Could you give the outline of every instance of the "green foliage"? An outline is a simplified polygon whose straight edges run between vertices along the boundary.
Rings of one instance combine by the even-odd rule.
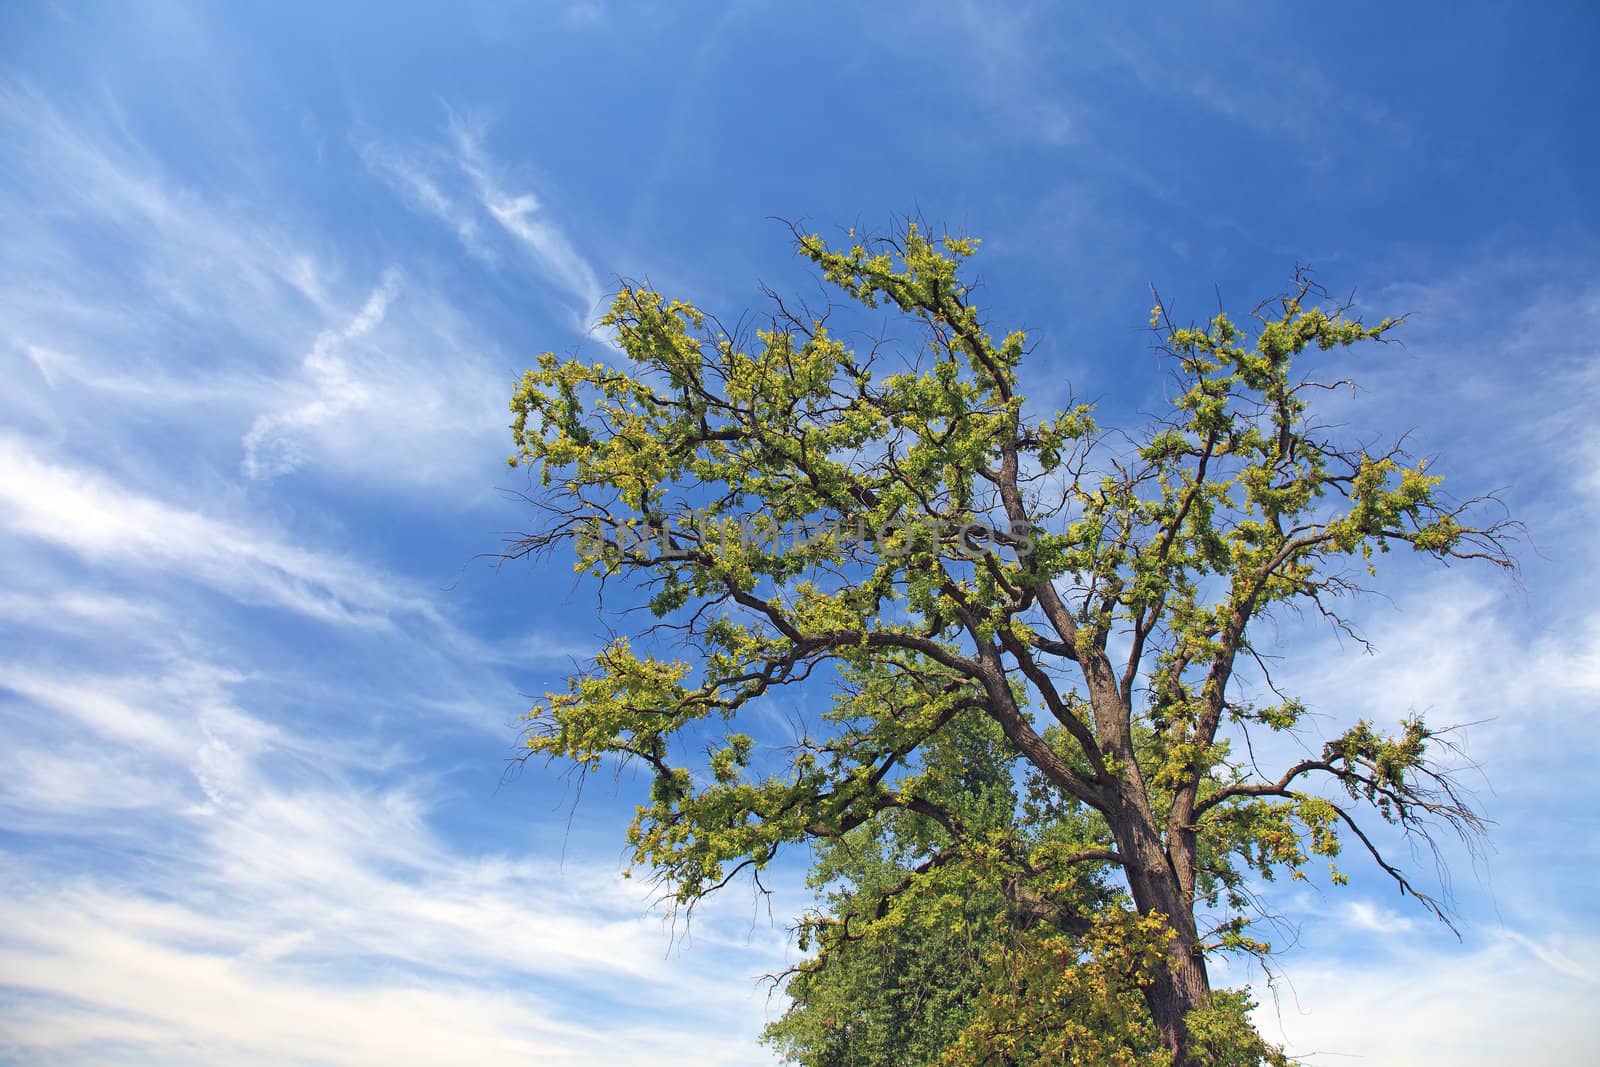
[[[763,1036],[791,1062],[809,1067],[916,1067],[928,1065],[1067,1063],[1111,1067],[1170,1064],[1141,995],[1152,969],[1159,966],[1171,932],[1157,916],[1140,916],[1110,883],[1105,868],[1071,862],[1070,857],[1095,846],[1095,823],[1076,802],[1063,802],[1035,775],[1018,790],[1013,774],[1016,758],[991,722],[968,716],[951,727],[960,744],[949,776],[939,777],[934,795],[960,813],[968,831],[1025,842],[1026,866],[1002,861],[978,865],[942,864],[938,873],[917,870],[931,859],[948,857],[955,842],[940,829],[897,813],[820,846],[812,877],[826,905],[802,923],[802,942],[826,945],[828,950],[799,967],[788,982],[789,1008]],[[1280,1051],[1262,1041],[1246,1017],[1251,1005],[1242,991],[1220,991],[1190,1018],[1198,1063],[1232,1066],[1288,1064]],[[1049,897],[1018,901],[1019,875],[1033,867],[1031,885],[1049,887]]]
[[[937,1062],[968,1024],[976,1008],[990,954],[1010,930],[1002,873],[1010,867],[990,860],[964,864],[953,861],[961,845],[939,825],[897,812],[819,845],[811,880],[825,906],[802,920],[801,942],[829,946],[826,953],[800,966],[786,985],[791,1006],[763,1037],[792,1061],[812,1067],[907,1067]],[[1015,758],[991,720],[970,713],[950,725],[950,740],[939,767],[924,775],[924,790],[959,818],[969,834],[988,841],[1014,840],[1019,832],[1012,780]]]
[[[1279,1048],[1265,1041],[1248,1018],[1248,1014],[1255,1006],[1246,990],[1217,990],[1212,993],[1207,1003],[1191,1012],[1188,1017],[1189,1034],[1193,1042],[1192,1061],[1198,1067],[1286,1067],[1292,1063]]]
[[[1097,1067],[1169,1067],[1172,1054],[1163,1048],[1142,997],[1153,970],[1162,966],[1172,933],[1160,917],[1112,907],[1092,916],[1085,931],[1072,935],[1037,930],[1015,935],[991,952],[975,1016],[938,1062],[949,1065],[1061,1063]]]
[[[543,355],[513,396],[515,463],[537,470],[547,523],[516,551],[574,550],[579,572],[635,583],[687,659],[661,659],[620,640],[529,714],[529,752],[594,771],[612,760],[643,762],[656,783],[628,833],[635,863],[651,868],[686,906],[791,844],[819,846],[824,866],[893,846],[907,855],[846,871],[853,893],[881,899],[851,921],[809,923],[806,943],[854,962],[837,988],[797,978],[803,1002],[845,1004],[871,969],[922,990],[918,970],[945,953],[978,954],[982,988],[949,987],[864,1024],[881,1045],[895,1026],[934,1010],[954,1026],[953,998],[971,1007],[955,1046],[982,1063],[1036,1055],[1037,1030],[1076,1034],[1068,1062],[1141,1063],[1149,1048],[1191,1064],[1248,1030],[1237,1000],[1208,991],[1206,953],[1271,951],[1252,935],[1251,885],[1340,855],[1341,836],[1352,832],[1385,873],[1437,911],[1358,826],[1367,811],[1410,832],[1480,826],[1447,775],[1448,737],[1415,720],[1394,736],[1365,721],[1275,777],[1234,755],[1253,730],[1298,731],[1305,707],[1293,698],[1260,708],[1242,698],[1235,668],[1255,655],[1250,624],[1282,606],[1339,618],[1338,599],[1390,549],[1507,565],[1505,523],[1479,523],[1482,501],[1452,502],[1424,461],[1331,439],[1310,413],[1320,386],[1308,368],[1386,339],[1397,326],[1322,307],[1308,278],[1256,309],[1249,328],[1222,313],[1203,325],[1176,326],[1158,304],[1150,322],[1177,386],[1166,416],[1125,436],[1103,438],[1087,406],[1035,413],[1017,390],[1026,337],[991,334],[961,273],[977,242],[929,236],[913,224],[891,240],[851,237],[843,249],[797,232],[798,251],[853,301],[909,321],[923,337],[919,353],[860,352],[819,317],[778,304],[763,329],[731,335],[695,306],[625,286],[606,315],[630,368]],[[967,803],[986,789],[962,778],[974,719],[987,725],[1027,786],[1004,816]],[[821,730],[786,740],[762,729],[764,701],[779,690],[830,692]],[[1088,915],[1059,920],[1085,892],[1095,899]],[[1114,898],[1091,893],[1100,877],[1121,881]],[[986,928],[967,906],[1018,928]],[[807,536],[767,536],[805,524]]]

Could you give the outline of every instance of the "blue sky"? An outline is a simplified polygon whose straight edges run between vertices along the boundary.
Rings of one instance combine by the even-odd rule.
[[[756,285],[809,286],[774,215],[830,233],[909,212],[986,239],[978,266],[994,320],[1032,330],[1031,397],[1097,399],[1111,422],[1155,409],[1162,381],[1141,335],[1153,281],[1180,317],[1253,305],[1302,262],[1376,312],[1411,312],[1405,342],[1352,360],[1364,391],[1333,410],[1354,428],[1403,429],[1464,488],[1497,488],[1532,531],[1520,583],[1482,570],[1385,566],[1386,598],[1354,606],[1375,654],[1289,618],[1274,636],[1283,675],[1328,722],[1360,716],[1466,722],[1492,845],[1480,858],[1450,852],[1459,942],[1354,858],[1352,887],[1280,891],[1299,933],[1273,984],[1239,966],[1220,972],[1263,993],[1262,1028],[1317,1063],[1588,1063],[1600,987],[1600,822],[1582,792],[1600,755],[1600,611],[1592,597],[1600,503],[1600,204],[1592,116],[1600,19],[1587,4],[1458,4],[1448,14],[1377,4],[1058,11],[959,4],[144,5],[16,3],[0,9],[0,1015],[0,1058],[16,1063],[770,1063],[754,1034],[779,1004],[756,979],[795,960],[783,924],[807,900],[790,865],[769,904],[737,889],[675,927],[619,871],[635,779],[569,780],[536,767],[508,777],[521,710],[603,635],[592,592],[560,565],[492,567],[480,557],[528,519],[511,496],[505,405],[516,374],[541,351],[602,348],[585,330],[616,277],[636,277],[731,316],[760,302]]]

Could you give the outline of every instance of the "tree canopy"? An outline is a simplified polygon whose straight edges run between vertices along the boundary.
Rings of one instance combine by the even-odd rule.
[[[528,713],[530,752],[593,771],[618,759],[648,767],[654,785],[627,832],[634,858],[689,905],[746,871],[757,877],[785,845],[810,843],[850,887],[848,906],[821,909],[801,922],[803,944],[818,951],[796,982],[861,949],[931,932],[982,963],[941,1053],[954,1062],[1032,1062],[1046,1046],[1083,1063],[1242,1063],[1276,1056],[1247,1027],[1243,995],[1210,989],[1208,954],[1271,952],[1251,905],[1255,880],[1305,872],[1353,841],[1385,877],[1442,917],[1442,906],[1382,852],[1373,819],[1418,834],[1482,828],[1449,775],[1449,736],[1417,717],[1393,731],[1355,720],[1304,758],[1263,769],[1235,748],[1254,731],[1297,732],[1307,709],[1269,684],[1270,702],[1250,700],[1241,665],[1259,663],[1256,622],[1279,609],[1307,608],[1343,625],[1339,601],[1391,549],[1506,566],[1509,525],[1482,499],[1453,500],[1424,459],[1345,440],[1316,420],[1312,402],[1343,375],[1316,376],[1346,348],[1386,341],[1400,322],[1365,323],[1303,276],[1245,318],[1179,325],[1158,302],[1149,322],[1172,386],[1168,411],[1143,426],[1103,431],[1087,404],[1039,412],[1018,391],[1028,338],[990,328],[963,272],[978,243],[909,224],[889,237],[851,237],[840,247],[796,230],[797,250],[851,301],[914,333],[913,344],[834,331],[835,308],[814,312],[775,293],[759,329],[727,329],[697,306],[626,284],[603,320],[627,360],[590,362],[544,354],[512,399],[517,463],[535,470],[540,523],[511,553],[573,552],[577,571],[641,587],[657,622],[601,648],[590,666]],[[778,694],[819,694],[827,709],[786,737],[771,727]],[[939,911],[964,903],[1007,919],[963,945]]]

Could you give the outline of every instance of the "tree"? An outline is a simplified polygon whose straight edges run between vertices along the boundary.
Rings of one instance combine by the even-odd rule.
[[[1282,609],[1309,608],[1344,626],[1338,599],[1390,548],[1507,566],[1508,522],[1484,517],[1487,500],[1450,501],[1423,459],[1335,440],[1310,411],[1320,385],[1300,365],[1391,334],[1398,320],[1366,325],[1300,274],[1286,294],[1258,305],[1249,330],[1220,313],[1207,324],[1177,326],[1158,302],[1150,321],[1175,387],[1166,417],[1126,435],[1101,434],[1087,405],[1035,413],[1017,392],[1026,336],[991,333],[961,272],[977,243],[908,226],[891,238],[856,238],[842,249],[796,231],[797,250],[855,302],[917,329],[921,342],[909,353],[884,340],[853,346],[829,327],[837,308],[815,313],[775,295],[765,325],[748,335],[642,286],[623,286],[605,319],[630,367],[542,356],[513,398],[515,463],[536,469],[542,526],[513,545],[512,556],[571,549],[577,571],[638,584],[658,621],[637,637],[612,639],[587,669],[529,713],[529,751],[594,771],[610,760],[639,761],[654,781],[627,834],[634,853],[688,907],[744,871],[758,876],[786,844],[833,841],[884,820],[937,828],[939,840],[901,883],[880,889],[891,905],[807,928],[823,955],[896,915],[891,899],[935,879],[1002,884],[1021,910],[1062,919],[1080,868],[1121,881],[1124,901],[1052,926],[1062,941],[1038,945],[1025,986],[1078,1013],[1118,1015],[1127,999],[1102,979],[1113,970],[1133,983],[1142,1012],[1125,1020],[1130,1051],[1146,1026],[1166,1063],[1212,1063],[1218,1012],[1239,1006],[1209,986],[1208,953],[1272,951],[1253,934],[1252,879],[1304,870],[1352,837],[1390,879],[1442,918],[1443,907],[1385,856],[1370,819],[1425,837],[1446,826],[1471,836],[1482,828],[1450,777],[1449,736],[1415,717],[1394,734],[1359,720],[1314,754],[1264,774],[1229,745],[1254,731],[1295,731],[1306,709],[1294,698],[1248,701],[1240,665],[1260,663],[1251,623]],[[1081,842],[1028,835],[1012,823],[970,829],[927,779],[948,769],[968,719],[987,720],[1055,802],[1083,810],[1093,830]],[[824,728],[758,744],[764,702],[782,692],[830,694]],[[1029,1000],[1036,1027],[1067,1025],[1049,1005]]]
[[[1062,1045],[1070,1041],[1079,1063],[1094,1062],[1085,1046],[1097,1044],[1123,1055],[1139,1048],[1148,1056],[1160,1052],[1147,1025],[1127,1025],[1144,1014],[1126,949],[1075,958],[1093,942],[1094,923],[1127,914],[1113,887],[1089,864],[1063,864],[1050,874],[1050,898],[1024,891],[1012,854],[1026,852],[1041,865],[1064,849],[1070,856],[1096,837],[1096,828],[1076,802],[1062,802],[1036,773],[1017,780],[1016,752],[990,718],[967,714],[949,727],[961,739],[919,772],[916,791],[950,814],[967,841],[996,840],[1003,850],[964,864],[940,863],[959,843],[939,823],[897,810],[818,845],[812,876],[826,907],[802,920],[803,940],[817,935],[828,941],[827,952],[790,969],[790,1006],[763,1036],[792,1062],[811,1067],[920,1067],[927,1064],[1067,1062]],[[1093,975],[1094,996],[1083,997],[1084,976]],[[1032,880],[1035,886],[1046,883],[1039,869]],[[1074,956],[1071,966],[1062,966],[1064,951]]]
[[[995,834],[1008,847],[975,863],[942,865],[943,877],[923,877],[956,843],[940,824],[895,811],[817,846],[812,878],[825,907],[801,920],[802,939],[822,937],[828,950],[787,971],[789,1007],[762,1035],[791,1062],[808,1067],[918,1067],[922,1065],[1076,1063],[1126,1066],[1171,1063],[1157,1039],[1142,998],[1142,981],[1160,930],[1146,926],[1098,868],[1071,860],[1103,835],[1081,803],[1063,797],[1035,771],[1016,776],[1017,753],[990,720],[975,716],[955,719],[951,727],[970,739],[921,772],[916,790],[958,818],[968,841]],[[1208,1065],[1285,1064],[1284,1056],[1261,1039],[1246,1018],[1251,1004],[1242,992],[1213,994],[1193,1047],[1193,1058]],[[1024,873],[1011,858],[1018,852],[1032,856],[1033,869]]]
[[[817,846],[812,878],[824,906],[801,921],[802,940],[821,939],[827,950],[787,971],[789,1007],[764,1033],[764,1040],[802,1067],[920,1067],[927,1064],[1003,1063],[1158,1064],[1164,1056],[1142,1003],[1140,975],[1154,939],[1127,924],[1135,913],[1098,866],[1070,860],[1104,836],[1079,802],[1062,798],[1036,771],[1018,775],[1018,754],[991,719],[971,714],[954,719],[949,729],[961,739],[919,769],[915,791],[948,813],[964,837],[958,841],[938,823],[897,809]],[[1222,1006],[1219,1031],[1235,1045],[1248,1041],[1257,1055],[1211,1059],[1228,1065],[1270,1059],[1270,1050],[1254,1036],[1239,1003]],[[964,863],[948,862],[953,850],[985,840],[1001,847],[969,853]],[[1027,854],[1034,869],[1024,873],[1014,859]]]
[[[802,924],[806,938],[839,926],[848,932],[832,939],[829,953],[795,967],[786,988],[792,1003],[781,1019],[768,1026],[763,1038],[795,1062],[811,1067],[909,1067],[936,1063],[972,1021],[989,957],[1013,927],[1006,920],[1009,907],[995,865],[981,875],[948,864],[941,872],[918,869],[955,843],[939,824],[904,810],[893,810],[842,835],[819,843],[811,877],[825,908]],[[992,720],[969,714],[951,722],[955,741],[944,764],[922,768],[917,792],[959,821],[968,834],[1009,836],[1033,832],[1038,824],[1020,821],[1013,785],[1015,754]]]

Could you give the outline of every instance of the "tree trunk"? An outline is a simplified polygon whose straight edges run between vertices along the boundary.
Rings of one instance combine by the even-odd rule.
[[[1165,966],[1157,967],[1144,995],[1162,1044],[1173,1054],[1173,1067],[1191,1067],[1186,1015],[1193,1009],[1201,1006],[1209,999],[1209,981],[1194,919],[1192,903],[1187,897],[1155,830],[1152,818],[1136,804],[1127,803],[1114,819],[1113,830],[1126,861],[1125,870],[1136,907],[1141,914],[1161,913],[1173,935],[1169,944]]]
[[[1145,987],[1144,995],[1162,1043],[1173,1055],[1173,1067],[1189,1067],[1194,1062],[1190,1057],[1187,1017],[1189,1011],[1204,1004],[1209,996],[1209,984],[1203,959],[1194,940],[1187,938],[1180,932],[1171,942],[1166,967],[1158,969],[1151,984]]]

